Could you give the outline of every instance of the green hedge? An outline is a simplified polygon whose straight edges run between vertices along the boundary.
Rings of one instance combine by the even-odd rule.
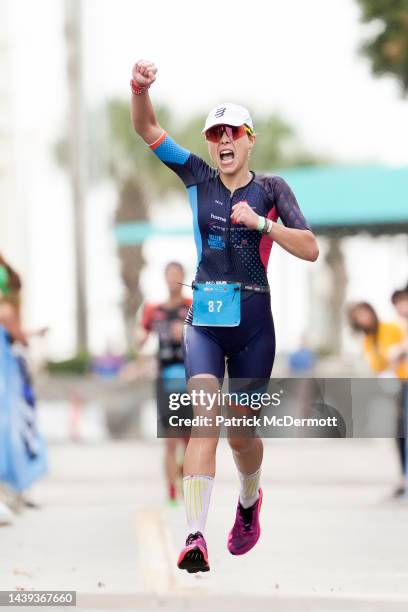
[[[51,361],[47,363],[47,371],[52,374],[75,374],[79,375],[87,373],[89,369],[90,363],[90,355],[85,352],[76,355],[70,359],[62,361],[56,362]]]

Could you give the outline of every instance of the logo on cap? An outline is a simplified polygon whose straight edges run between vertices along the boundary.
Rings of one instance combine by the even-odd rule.
[[[224,115],[225,111],[226,111],[226,107],[219,107],[215,112],[215,117],[218,118]]]

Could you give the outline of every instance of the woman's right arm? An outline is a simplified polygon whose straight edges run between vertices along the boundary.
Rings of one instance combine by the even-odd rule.
[[[160,160],[179,176],[187,188],[202,182],[216,172],[203,160],[175,142],[159,124],[147,89],[155,81],[157,69],[153,63],[145,60],[141,60],[133,66],[132,77],[131,119],[134,128]]]
[[[146,60],[139,60],[134,66],[132,72],[133,80],[140,89],[147,88],[142,93],[136,94],[132,92],[131,97],[131,114],[132,124],[135,130],[149,146],[157,141],[162,135],[164,131],[158,122],[149,94],[148,89],[155,80],[157,71],[155,64]]]

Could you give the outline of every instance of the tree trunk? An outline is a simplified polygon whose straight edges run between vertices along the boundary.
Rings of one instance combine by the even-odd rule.
[[[328,239],[329,248],[325,259],[330,272],[330,293],[327,306],[329,315],[327,335],[328,341],[328,346],[337,354],[341,351],[341,338],[342,322],[344,314],[347,279],[344,257],[341,246],[341,239],[334,236]]]
[[[142,295],[139,283],[141,270],[144,264],[142,252],[142,245],[120,246],[118,250],[121,263],[121,274],[125,289],[125,294],[122,306],[125,325],[128,348],[131,349],[134,344],[134,334],[135,316],[138,309],[142,303]],[[120,192],[120,200],[115,220],[116,223],[126,223],[138,221],[143,221],[147,219],[147,209],[145,196],[143,191],[135,182],[128,180],[123,186]]]
[[[85,151],[82,73],[81,13],[81,0],[65,0],[65,30],[67,53],[67,66],[69,109],[68,132],[68,153],[70,178],[73,206],[74,231],[75,285],[76,305],[76,344],[77,352],[88,351],[87,305],[86,284],[85,229],[85,216],[84,212],[85,196]]]

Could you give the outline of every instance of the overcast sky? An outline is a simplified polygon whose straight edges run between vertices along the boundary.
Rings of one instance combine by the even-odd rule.
[[[408,103],[400,98],[397,85],[392,78],[375,79],[370,72],[368,61],[358,56],[358,47],[368,28],[359,23],[359,9],[356,0],[262,0],[223,2],[209,0],[198,6],[188,0],[141,2],[134,0],[85,0],[84,5],[84,50],[87,102],[95,103],[110,95],[127,96],[130,70],[133,62],[141,57],[152,59],[158,65],[159,75],[152,91],[153,99],[167,103],[180,118],[227,100],[237,101],[260,113],[280,112],[293,123],[304,143],[311,148],[343,161],[380,161],[401,164],[407,163]],[[62,33],[64,0],[40,0],[34,3],[27,0],[14,0],[17,25],[25,46],[20,45],[18,63],[24,87],[36,96],[30,96],[32,108],[50,120],[63,118],[66,103],[64,50]]]
[[[357,54],[359,44],[368,29],[359,23],[359,8],[355,0],[262,0],[223,2],[208,0],[199,6],[185,0],[142,3],[134,0],[85,0],[85,30],[88,92],[93,99],[107,94],[127,94],[129,72],[133,61],[141,57],[150,58],[158,64],[159,74],[153,90],[154,99],[167,102],[180,116],[209,108],[227,99],[243,103],[260,113],[281,112],[298,128],[301,137],[308,146],[346,161],[377,160],[398,163],[407,163],[408,101],[402,101],[392,78],[376,79],[371,75],[368,62]]]

